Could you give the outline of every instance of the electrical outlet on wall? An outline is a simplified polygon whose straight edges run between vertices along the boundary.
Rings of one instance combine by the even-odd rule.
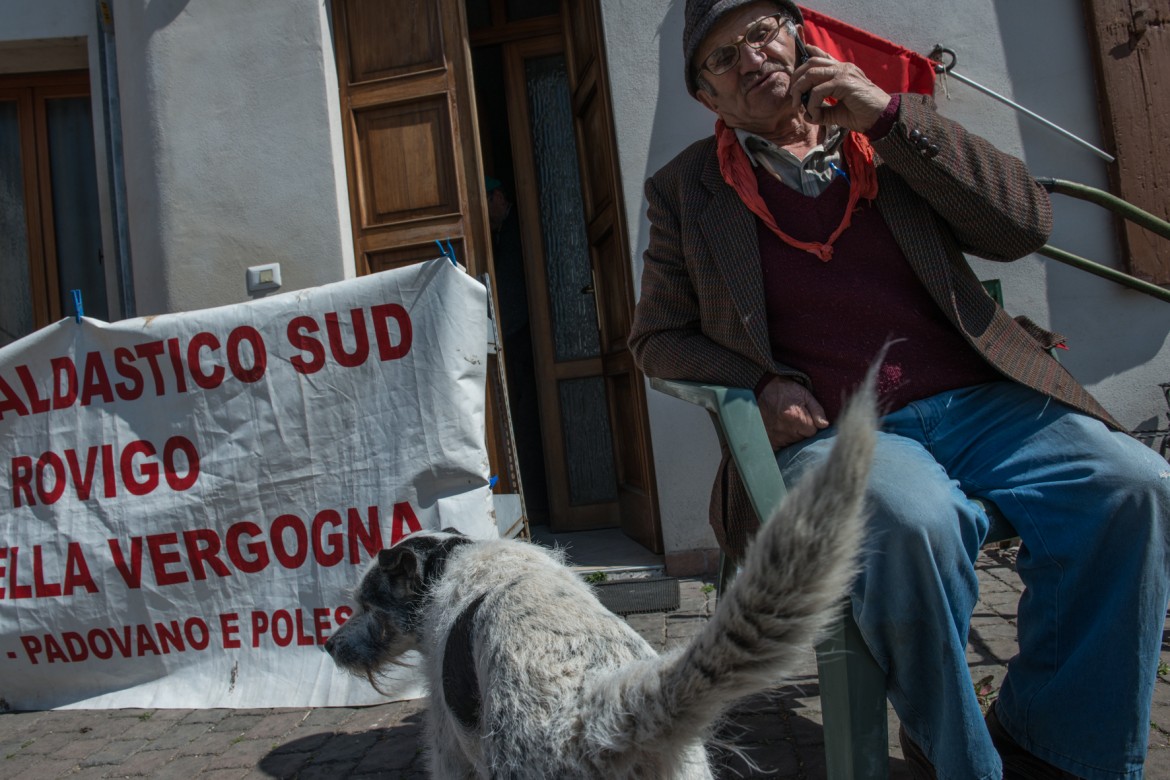
[[[281,287],[281,272],[279,263],[264,264],[247,268],[247,290],[249,294],[277,289]]]

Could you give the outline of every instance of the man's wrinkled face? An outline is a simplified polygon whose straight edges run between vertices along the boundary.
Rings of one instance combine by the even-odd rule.
[[[796,66],[796,50],[790,27],[784,22],[776,38],[758,50],[741,42],[739,49],[739,60],[730,70],[717,76],[704,69],[698,73],[701,85],[704,81],[709,87],[700,86],[697,97],[705,106],[720,115],[728,126],[756,132],[771,129],[784,119],[796,116],[797,108],[787,96],[791,75]],[[707,57],[719,47],[741,38],[752,24],[764,17],[777,13],[778,9],[773,3],[762,1],[746,5],[729,12],[719,19],[697,49],[695,67],[700,67]]]

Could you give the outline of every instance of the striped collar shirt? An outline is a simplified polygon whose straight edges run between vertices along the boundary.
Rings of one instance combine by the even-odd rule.
[[[816,197],[825,191],[834,179],[844,168],[842,145],[846,133],[840,127],[830,126],[824,141],[813,148],[802,160],[791,152],[761,137],[740,129],[734,129],[737,137],[753,166],[761,166],[785,185],[808,196]]]

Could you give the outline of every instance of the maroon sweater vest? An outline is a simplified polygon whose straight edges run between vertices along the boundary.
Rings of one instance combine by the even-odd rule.
[[[805,373],[811,378],[811,389],[832,423],[839,414],[843,400],[860,382],[870,363],[888,340],[894,340],[879,373],[878,391],[884,413],[894,412],[911,402],[948,390],[993,381],[1002,378],[968,343],[945,316],[911,268],[887,225],[874,204],[862,199],[848,229],[836,240],[833,258],[827,262],[787,244],[756,218],[770,342],[775,360]],[[786,186],[761,168],[756,168],[759,191],[781,230],[799,241],[823,241],[836,229],[848,204],[849,183],[839,175],[820,197],[809,197]]]

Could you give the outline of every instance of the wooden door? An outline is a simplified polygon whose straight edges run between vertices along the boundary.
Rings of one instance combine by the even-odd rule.
[[[612,124],[608,111],[608,95],[596,54],[599,50],[598,27],[581,34],[571,16],[563,16],[561,33],[511,42],[503,45],[513,159],[526,258],[526,272],[549,497],[551,531],[573,531],[616,526],[647,548],[661,553],[662,546],[649,456],[643,384],[625,344],[633,307],[632,278],[616,176]],[[585,72],[574,78],[573,35],[592,53]],[[595,6],[583,3],[594,20]],[[574,5],[562,3],[562,15]]]
[[[475,103],[463,0],[333,0],[334,24],[357,273],[373,273],[431,259],[441,255],[440,246],[450,246],[461,264],[476,278],[490,273],[488,232]],[[486,440],[493,474],[498,478],[495,492],[515,493],[515,471],[503,422],[501,393],[492,380],[497,364],[495,355],[489,355]]]
[[[486,218],[469,57],[462,0],[334,0],[335,27],[355,249],[359,274],[374,272],[434,258],[440,253],[436,241],[450,242],[458,258],[474,276],[486,272]]]
[[[661,552],[661,532],[651,453],[644,381],[626,345],[635,299],[620,180],[609,87],[597,0],[563,0],[562,10],[575,129],[579,148],[589,150],[581,158],[581,177],[589,251],[593,267],[601,349],[601,374],[604,380],[614,434],[617,477],[622,526],[625,533],[656,552]]]

